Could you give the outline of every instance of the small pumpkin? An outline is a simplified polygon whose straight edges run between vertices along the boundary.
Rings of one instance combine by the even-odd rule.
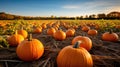
[[[37,34],[42,33],[42,27],[36,27],[33,31],[33,33],[39,33]]]
[[[115,42],[118,41],[119,37],[116,33],[112,32],[112,29],[110,32],[106,32],[103,34],[102,35],[102,40],[107,41]]]
[[[115,27],[116,29],[120,29],[120,25],[116,25]]]
[[[18,30],[18,34],[22,35],[24,38],[27,38],[28,34],[29,33],[25,30],[23,30],[23,26],[21,30]]]
[[[75,36],[77,37],[73,38],[72,43],[73,46],[77,41],[81,41],[80,46],[81,47],[82,47],[89,51],[92,47],[92,41],[89,37],[83,36]]]
[[[41,27],[42,27],[42,29],[48,28],[47,27],[45,23],[44,22]]]
[[[93,62],[92,58],[90,54],[87,50],[82,47],[78,47],[82,44],[79,44],[82,42],[79,41],[77,42],[73,45],[71,46],[72,45],[64,47],[59,53],[57,57],[57,66],[60,67],[93,67]]]
[[[52,28],[47,29],[47,33],[48,35],[52,35],[53,37],[53,35],[56,31],[55,28],[51,27]]]
[[[88,35],[97,35],[98,31],[97,33],[97,30],[91,29],[88,31]]]
[[[66,32],[66,35],[67,37],[74,36],[75,32],[76,31],[72,29],[68,29]]]
[[[15,34],[14,34],[7,38],[8,42],[10,46],[16,46],[21,43],[24,39],[24,37],[22,35],[18,34],[17,35],[17,31],[15,31]]]
[[[88,26],[84,26],[82,27],[82,31],[88,32],[86,31],[90,30],[90,27]]]
[[[23,41],[17,46],[17,50],[16,51],[17,55],[21,60],[26,61],[33,61],[38,59],[43,55],[44,51],[44,47],[42,43],[38,40],[36,39],[32,39],[32,35],[30,33],[27,41],[27,39]]]
[[[62,40],[66,39],[66,33],[65,32],[61,30],[57,30],[53,35],[53,37],[57,40]]]

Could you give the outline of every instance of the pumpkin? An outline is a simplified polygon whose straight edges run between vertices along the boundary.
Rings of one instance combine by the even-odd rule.
[[[42,27],[38,27],[34,29],[33,32],[34,33],[38,33],[38,34],[42,32]]]
[[[119,38],[117,34],[111,31],[110,32],[106,32],[103,34],[102,35],[102,40],[107,41],[115,42],[118,41]]]
[[[21,43],[24,39],[25,38],[21,35],[16,33],[18,32],[16,30],[15,34],[12,35],[8,38],[7,39],[10,46],[16,46]]]
[[[47,29],[47,33],[48,35],[52,35],[52,37],[55,32],[56,32],[55,28],[52,27],[52,28]]]
[[[88,35],[97,35],[98,31],[97,33],[97,30],[92,29],[88,31]]]
[[[57,40],[61,40],[61,41],[65,39],[66,39],[66,33],[65,32],[61,30],[57,30],[53,35],[53,37]]]
[[[79,27],[76,25],[72,27],[75,29],[77,29]]]
[[[115,27],[116,29],[120,29],[120,25],[116,25]]]
[[[66,32],[66,35],[67,37],[74,36],[75,32],[76,31],[72,29],[68,29]]]
[[[25,40],[20,43],[17,47],[16,51],[17,55],[21,60],[26,61],[33,61],[38,59],[43,55],[44,51],[44,47],[42,43],[38,40],[36,39],[32,39],[32,35],[30,33],[28,39]]]
[[[45,23],[43,23],[42,26],[43,29],[47,28],[47,27]]]
[[[82,31],[88,32],[86,31],[90,30],[90,27],[88,26],[84,26],[82,27]]]
[[[81,41],[83,43],[80,43],[80,47],[82,47],[89,51],[92,47],[92,41],[89,37],[83,36],[75,36],[77,37],[73,38],[72,43],[73,46],[77,41]]]
[[[79,44],[82,42],[78,41],[79,42],[75,42],[77,43],[75,44],[71,46],[72,45],[64,47],[59,53],[57,57],[57,66],[60,67],[93,67],[93,62],[92,58],[90,54],[87,50],[82,47],[80,47],[78,46],[82,44]]]
[[[23,30],[23,26],[21,30],[18,30],[18,34],[22,35],[24,38],[27,38],[28,34],[26,30]]]

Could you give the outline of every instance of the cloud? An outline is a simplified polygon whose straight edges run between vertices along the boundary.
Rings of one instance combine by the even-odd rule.
[[[105,9],[107,10],[102,10],[106,13],[109,13],[113,11],[119,11],[120,13],[120,7],[118,6],[112,6],[107,8]]]
[[[120,3],[119,5],[120,1],[118,1],[106,0],[107,1],[102,0],[98,1],[100,0],[93,0],[95,1],[83,2],[84,3],[79,2],[81,3],[77,2],[77,4],[75,4],[76,2],[72,4],[67,4],[62,6],[62,8],[67,9],[74,9],[87,10],[97,9],[101,9],[111,7],[120,7]]]
[[[76,5],[66,5],[61,8],[70,9],[79,9],[80,7]]]

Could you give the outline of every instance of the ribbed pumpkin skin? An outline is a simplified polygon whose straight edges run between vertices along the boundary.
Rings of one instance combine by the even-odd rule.
[[[18,32],[17,30],[18,34],[22,35],[24,38],[27,38],[28,34],[27,31],[23,30],[18,30]]]
[[[11,46],[18,46],[24,39],[24,37],[23,36],[18,34],[15,34],[13,35],[8,38],[8,42],[10,45]]]
[[[97,33],[97,30],[92,30],[92,29],[88,31],[88,35],[97,35],[98,31]]]
[[[74,36],[75,31],[71,29],[69,29],[66,31],[66,35],[67,37]]]
[[[48,36],[49,35],[51,35],[54,36],[52,35],[56,32],[55,28],[49,28],[47,31]]]
[[[73,48],[73,46],[67,46],[63,48],[59,53],[57,57],[57,63],[58,67],[93,67],[93,63],[91,55],[88,53],[88,51],[81,47],[79,48]]]
[[[66,33],[61,30],[56,31],[53,35],[53,37],[57,40],[61,40],[61,41],[65,39],[66,39]]]
[[[78,41],[82,41],[82,44],[81,42],[80,47],[82,47],[89,51],[92,47],[92,42],[90,38],[83,36],[76,36],[72,41],[72,45],[73,45]]]
[[[43,45],[40,41],[36,39],[32,39],[32,41],[25,40],[21,43],[19,45],[17,48],[16,52],[18,57],[22,60],[27,61],[31,61],[39,59],[43,54],[44,53],[44,49]]]
[[[115,42],[118,41],[119,38],[117,34],[115,33],[111,33],[107,32],[102,35],[102,40]]]

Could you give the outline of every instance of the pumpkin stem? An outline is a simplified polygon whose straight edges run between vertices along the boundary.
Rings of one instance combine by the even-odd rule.
[[[109,33],[112,34],[113,32],[113,30],[111,28]]]
[[[58,28],[58,30],[63,30],[60,28]]]
[[[18,33],[17,29],[16,31],[15,29],[15,35],[19,34]]]
[[[74,45],[73,48],[79,48],[81,41],[77,41]]]
[[[29,34],[28,37],[28,41],[32,41],[32,34]]]
[[[21,30],[23,30],[23,26],[21,26]]]

